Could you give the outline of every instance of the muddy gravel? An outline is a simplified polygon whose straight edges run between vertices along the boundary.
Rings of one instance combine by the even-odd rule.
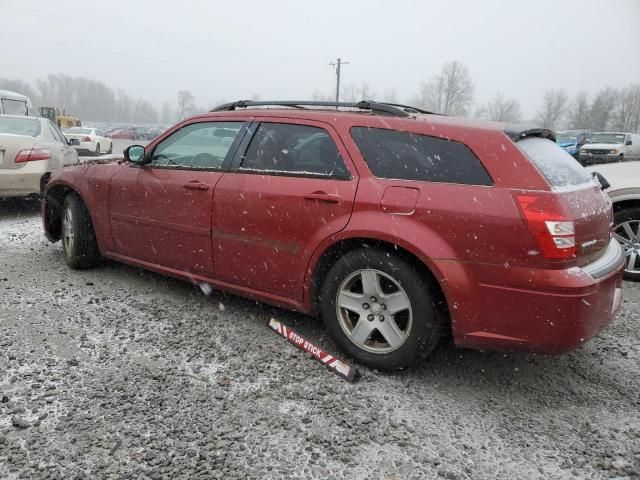
[[[640,285],[625,282],[623,306],[615,321],[603,334],[572,354],[554,357],[469,351],[442,344],[431,359],[414,370],[388,374],[361,368],[362,380],[351,385],[322,367],[266,328],[271,317],[281,320],[331,351],[337,351],[316,320],[217,292],[207,295],[192,285],[107,261],[92,271],[70,271],[64,264],[60,245],[44,240],[36,204],[0,201],[0,478],[189,478],[334,478],[389,479],[640,478]]]

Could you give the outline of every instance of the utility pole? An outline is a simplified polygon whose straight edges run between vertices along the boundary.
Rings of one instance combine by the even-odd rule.
[[[338,58],[336,63],[332,63],[328,64],[331,66],[335,66],[336,68],[336,103],[340,102],[339,101],[340,92],[341,70],[341,65],[349,64],[351,62],[345,62],[340,59],[342,58]]]

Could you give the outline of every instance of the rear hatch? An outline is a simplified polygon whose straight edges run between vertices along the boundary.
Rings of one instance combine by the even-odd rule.
[[[0,169],[16,169],[24,167],[27,163],[15,163],[15,158],[20,150],[33,148],[38,143],[40,132],[40,122],[34,118],[4,116],[0,115]]]
[[[551,192],[538,192],[532,195],[534,205],[536,197],[540,199],[533,209],[539,213],[544,220],[545,233],[559,250],[565,249],[566,254],[564,260],[576,260],[578,266],[583,266],[594,261],[603,254],[611,239],[612,213],[611,203],[608,197],[595,182],[589,172],[585,169],[571,156],[550,139],[537,137],[527,137],[518,140],[517,144],[547,180],[551,188]]]

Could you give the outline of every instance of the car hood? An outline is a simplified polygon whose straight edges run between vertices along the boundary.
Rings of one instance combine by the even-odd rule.
[[[558,142],[558,145],[563,148],[570,147],[574,147],[576,146],[576,142]]]
[[[606,192],[611,194],[617,191],[632,189],[640,194],[640,161],[625,162],[590,166],[586,169],[592,172],[596,171],[604,176],[611,186]]]
[[[582,147],[582,150],[609,149],[614,149],[619,148],[623,146],[622,144],[600,143],[591,143]]]

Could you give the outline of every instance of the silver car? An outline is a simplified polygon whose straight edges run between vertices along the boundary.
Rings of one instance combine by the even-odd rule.
[[[46,118],[11,115],[0,115],[0,197],[20,197],[40,194],[42,186],[46,183],[50,174],[53,170],[62,166],[79,162],[77,153],[73,146],[78,144],[77,140],[68,141],[56,126]]]

